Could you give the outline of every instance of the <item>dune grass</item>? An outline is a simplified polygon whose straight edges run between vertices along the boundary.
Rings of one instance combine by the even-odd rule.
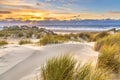
[[[78,42],[87,41],[85,42],[95,41],[101,38],[105,37],[109,35],[107,31],[103,32],[87,32],[77,33],[63,34],[65,35],[57,34],[53,33],[55,32],[50,31],[50,32],[46,30],[48,29],[41,29],[43,28],[39,29],[29,29],[31,28],[26,29],[12,28],[8,28],[10,29],[1,30],[0,33],[0,37],[3,38],[9,38],[7,37],[12,38],[27,38],[25,39],[29,38],[33,38],[34,37],[38,39],[41,38],[40,42],[41,42],[42,45],[50,44],[55,43],[61,43],[67,40],[72,41]]]
[[[109,70],[108,72],[107,70],[102,68],[94,67],[93,66],[91,63],[87,63],[81,66],[82,67],[78,66],[79,67],[81,67],[77,70],[77,72],[76,79],[73,80],[112,80],[113,75],[109,74]]]
[[[45,36],[41,38],[39,42],[41,46],[42,45],[53,44],[62,43],[70,41],[81,42],[81,40],[84,41],[89,41],[87,42],[92,41],[92,37],[90,36],[93,36],[93,33],[82,33],[74,34],[70,33],[72,34],[68,34],[60,35],[62,34],[50,35],[50,34]]]
[[[46,36],[45,36],[39,41],[40,45],[55,44],[58,43],[62,43],[68,41],[68,38],[65,37],[61,35],[48,35]]]
[[[70,57],[64,56],[65,57],[61,57],[58,59],[59,58],[54,58],[51,60],[47,62],[46,66],[42,68],[42,72],[43,80],[72,80],[73,78],[74,70],[76,62]]]
[[[101,51],[101,53],[98,58],[99,60],[98,62],[98,66],[102,67],[107,68],[114,71],[115,73],[119,73],[120,71],[120,47],[116,46],[117,45],[113,45],[111,46],[105,46],[101,49],[100,53]]]
[[[93,35],[92,36],[91,41],[96,41],[103,38],[109,36],[107,35],[111,35],[109,33],[104,31],[105,32],[100,32],[96,33]]]
[[[107,72],[109,71],[103,70],[105,69],[94,67],[93,69],[93,66],[89,63],[87,63],[83,65],[79,64],[81,65],[77,65],[77,61],[73,58],[69,56],[62,56],[59,58],[54,58],[48,61],[46,65],[43,67],[42,68],[42,80],[112,80],[112,76]]]
[[[31,40],[20,40],[19,43],[19,45],[30,44],[32,43]]]
[[[111,34],[109,32],[105,31],[101,32],[85,32],[73,34],[74,33],[69,34],[65,34],[64,37],[68,38],[69,40],[76,41],[78,42],[79,41],[80,43],[82,38],[82,41],[91,42],[96,41],[105,37],[109,36]]]
[[[97,41],[95,48],[95,50],[100,51],[100,49],[106,45],[109,46],[113,46],[111,45],[117,44],[118,47],[120,43],[120,33],[117,33],[113,35],[110,35],[101,39]]]
[[[4,40],[0,40],[0,46],[7,45],[8,43],[8,42]]]
[[[111,35],[102,39],[98,41],[95,47],[95,50],[100,51],[101,54],[99,55],[98,62],[98,66],[100,67],[107,68],[111,70],[115,73],[120,73],[120,33],[115,33],[117,34]]]

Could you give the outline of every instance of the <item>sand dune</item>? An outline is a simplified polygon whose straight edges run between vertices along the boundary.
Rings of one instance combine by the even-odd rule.
[[[2,51],[3,52],[5,53],[5,55],[0,57],[0,80],[23,80],[24,78],[25,77],[32,73],[33,71],[42,66],[46,63],[47,60],[52,58],[53,57],[54,57],[66,54],[72,54],[75,58],[81,60],[84,64],[84,62],[93,61],[93,63],[96,63],[97,59],[98,53],[96,52],[92,49],[93,47],[90,43],[86,44],[88,43],[66,43],[64,44],[48,45],[49,46],[39,47],[24,46],[12,47],[5,48],[7,49],[5,50],[14,49],[9,52],[6,51]],[[1,50],[0,49],[0,52],[1,54]],[[29,78],[28,80],[30,80]],[[2,66],[4,67],[1,67]]]

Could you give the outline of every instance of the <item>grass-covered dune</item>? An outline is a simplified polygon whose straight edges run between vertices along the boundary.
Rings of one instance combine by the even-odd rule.
[[[42,80],[112,80],[112,77],[110,73],[109,75],[109,72],[102,68],[92,67],[94,66],[89,63],[87,63],[83,65],[82,66],[79,61],[79,65],[78,63],[75,59],[69,56],[62,56],[58,58],[54,58],[48,61],[46,65],[43,67],[42,68]]]
[[[37,28],[39,27],[33,28],[28,26],[24,27],[25,26],[21,27],[23,26],[19,27],[17,27],[11,26],[13,27],[9,27],[6,29],[0,30],[0,38],[40,38],[44,36],[44,35],[48,35],[49,34],[53,35],[55,34],[51,31],[43,28]]]
[[[27,26],[23,25],[25,26],[14,26],[4,27],[3,30],[0,30],[0,38],[38,38],[36,39],[42,38],[47,35],[55,35],[62,36],[58,34],[57,34],[54,32],[50,30],[44,28],[40,28],[36,26],[30,27],[31,26]],[[69,39],[78,41],[79,39],[80,38],[81,38],[86,41],[95,41],[100,38],[102,38],[110,34],[109,33],[108,31],[103,31],[105,32],[82,32],[74,34],[72,32],[68,34],[66,34],[63,36],[61,37],[65,37]]]
[[[109,34],[110,36],[110,33],[106,31],[102,31],[104,32],[99,32],[91,35],[91,41],[96,41],[103,38],[108,36]]]
[[[84,33],[80,33],[74,34],[70,33],[72,34],[66,34],[62,35],[60,34],[52,35],[50,34],[45,36],[40,39],[39,44],[41,45],[54,44],[59,43],[63,43],[69,41],[82,42],[86,41],[87,42],[91,42],[96,41],[109,35],[111,35],[107,32],[101,32],[91,33],[93,32],[89,33],[85,32]]]
[[[98,62],[98,66],[100,67],[107,68],[111,70],[115,73],[118,73],[119,75],[120,71],[120,33],[115,33],[117,34],[111,35],[109,36],[97,41],[95,48],[95,50],[100,51],[101,54],[99,55]]]
[[[68,56],[63,56],[59,58],[53,58],[52,60],[48,61],[46,65],[42,68],[42,76],[43,80],[119,80],[120,72],[120,33],[111,34],[104,32],[100,32],[102,33],[98,33],[93,36],[92,36],[91,40],[93,39],[97,40],[95,47],[95,50],[100,52],[99,56],[98,57],[98,62],[96,66],[97,67],[93,67],[90,63],[84,64],[82,67],[81,64],[77,65],[78,61],[77,63],[72,57]],[[115,75],[114,77],[112,76]]]

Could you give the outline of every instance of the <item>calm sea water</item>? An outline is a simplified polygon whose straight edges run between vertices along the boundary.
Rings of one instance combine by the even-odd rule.
[[[97,31],[101,30],[105,30],[114,29],[112,28],[120,29],[120,26],[113,26],[115,25],[109,26],[100,25],[98,26],[99,25],[90,26],[92,25],[88,26],[83,26],[79,25],[75,26],[77,25],[73,26],[74,25],[70,26],[71,25],[67,26],[40,26],[38,27],[43,28],[55,30],[99,30]]]
[[[88,26],[89,25],[85,26],[77,25],[78,26],[74,25],[76,26],[72,25],[67,26],[61,25],[62,26],[58,25],[60,26],[56,25],[55,26],[51,25],[53,26],[37,26],[40,28],[44,28],[52,30],[99,30],[97,31],[102,30],[108,30],[113,28],[120,29],[120,26],[116,25],[118,26],[114,25],[109,26],[99,25],[94,25],[90,26],[92,25]],[[0,27],[0,31],[1,30],[4,28]]]
[[[0,31],[1,30],[4,28],[0,27]]]

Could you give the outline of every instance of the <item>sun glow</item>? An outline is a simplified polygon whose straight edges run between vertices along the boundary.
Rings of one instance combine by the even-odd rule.
[[[111,8],[110,7],[113,7],[108,5],[109,6],[110,11],[103,10],[103,8],[98,9],[98,10],[94,7],[92,8],[92,5],[91,7],[92,9],[88,9],[90,8],[88,7],[83,6],[79,5],[84,3],[81,3],[81,0],[50,0],[46,1],[48,0],[39,1],[41,0],[12,0],[14,1],[10,0],[0,0],[0,20],[19,20],[23,21],[30,20],[34,21],[45,20],[70,20],[77,19],[75,20],[82,19],[108,19],[106,18],[115,19],[120,19],[120,11],[115,10]],[[88,2],[88,3],[94,0],[87,1],[89,0],[83,0],[83,2],[89,1]],[[106,6],[108,4],[104,5],[102,6]],[[74,3],[72,4],[73,1]],[[92,4],[91,2],[90,4]],[[86,5],[85,3],[84,5]],[[76,1],[76,4],[75,2]],[[115,5],[114,6],[115,8]]]

